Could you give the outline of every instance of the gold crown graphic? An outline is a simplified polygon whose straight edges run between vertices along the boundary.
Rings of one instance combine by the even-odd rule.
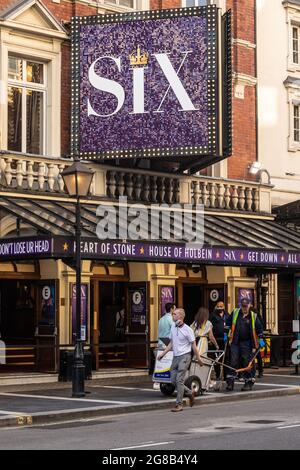
[[[149,57],[148,53],[146,52],[145,51],[142,55],[141,53],[140,46],[138,46],[137,49],[137,53],[136,55],[133,53],[129,55],[130,63],[130,65],[134,66],[139,65],[145,65],[148,63]]]

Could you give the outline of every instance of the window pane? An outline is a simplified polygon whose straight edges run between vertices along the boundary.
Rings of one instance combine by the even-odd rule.
[[[26,80],[29,82],[37,83],[41,83],[41,85],[44,81],[43,72],[43,64],[27,61],[26,64]]]
[[[18,80],[22,81],[22,60],[11,56],[9,56],[8,59],[8,77],[9,79]]]
[[[298,39],[298,29],[297,28],[293,28],[293,37],[294,39]]]
[[[8,150],[22,151],[22,92],[21,88],[9,87],[8,90]]]
[[[298,28],[293,27],[293,63],[294,63],[298,64],[299,60],[299,41],[298,36],[299,38],[298,32]]]
[[[26,127],[26,149],[27,153],[42,154],[43,152],[43,144],[42,146],[43,138],[43,93],[36,91],[30,90],[26,90],[26,114],[27,118]]]
[[[119,4],[122,6],[133,8],[134,4],[133,6],[134,1],[132,0],[119,0]]]
[[[299,124],[300,124],[299,119],[299,106],[294,106],[294,140],[295,142],[299,142],[299,129],[300,131]]]
[[[208,0],[186,0],[185,5],[186,7],[201,6],[206,6],[208,4]]]

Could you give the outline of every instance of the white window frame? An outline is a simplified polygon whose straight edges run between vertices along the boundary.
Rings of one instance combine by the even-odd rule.
[[[293,72],[300,71],[300,9],[296,9],[294,4],[292,9],[288,4],[286,7],[286,19],[288,31],[287,30],[288,37],[287,41],[288,43],[287,66],[287,70]],[[294,28],[298,28],[298,63],[294,63],[294,45],[293,34]]]
[[[207,0],[207,5],[211,5],[215,4],[218,7],[222,9],[222,11],[226,11],[226,0]],[[182,0],[182,7],[186,7],[187,5],[187,0]],[[196,2],[194,3],[198,2],[198,0],[193,0]],[[198,6],[197,4],[194,6]]]
[[[46,143],[47,118],[46,114],[47,104],[47,65],[45,62],[35,58],[36,57],[22,57],[8,51],[8,63],[9,61],[9,57],[13,57],[18,59],[22,61],[22,80],[15,80],[7,77],[7,84],[8,88],[10,87],[21,88],[22,92],[22,114],[21,147],[21,153],[29,153],[27,149],[27,120],[26,91],[28,90],[37,91],[43,93],[42,128],[41,127],[42,135],[42,146],[40,154],[45,155]],[[43,65],[43,84],[31,82],[26,81],[26,63],[31,61]]]
[[[294,145],[297,146],[297,145],[300,146],[300,103],[298,104],[294,104],[293,102],[293,129],[292,127]],[[297,131],[298,135],[298,137],[296,140],[295,135]],[[297,119],[298,124],[296,127],[295,122]],[[296,117],[296,109],[298,114]]]
[[[105,0],[105,4],[106,3],[109,5],[117,6],[118,7],[125,8],[136,9],[136,5],[137,1],[135,0],[133,0],[133,5],[132,7],[128,7],[124,5],[120,4],[120,0],[114,0],[116,1],[110,0]]]
[[[148,10],[150,7],[150,0],[133,0],[133,7],[128,7],[121,4],[120,5],[120,0],[116,0],[115,4],[112,0],[98,0],[98,4],[100,8],[108,9],[111,11],[117,11],[115,12],[142,10]]]
[[[289,117],[288,126],[288,152],[296,152],[300,151],[300,86],[295,83],[290,83],[286,85],[288,97],[287,104],[288,102],[288,113]],[[295,141],[294,134],[295,130],[294,121],[294,112],[295,106],[299,106],[299,141]]]
[[[292,25],[294,24],[291,25],[292,31],[292,59],[293,65],[298,66],[300,65],[300,27],[297,25]],[[295,41],[294,34],[295,30],[297,33],[297,37],[296,41],[297,45],[297,51],[295,48]],[[297,59],[295,62],[294,58],[295,52],[297,55]]]
[[[3,42],[0,41],[0,62],[2,66],[0,70],[0,146],[1,150],[8,150],[8,107],[7,103],[8,89],[8,56],[11,55],[18,57],[22,57],[47,64],[46,80],[47,86],[47,100],[45,100],[46,112],[44,135],[44,155],[48,155],[58,157],[61,155],[61,55],[61,39],[53,39],[52,42],[48,41],[41,41],[39,36],[13,35],[6,30],[1,32],[3,35]]]
[[[199,6],[199,1],[200,2],[202,0],[192,0],[194,1],[194,5],[192,6]],[[187,7],[187,0],[182,0],[182,7]],[[206,4],[208,5],[209,4],[209,0],[206,0]],[[213,2],[210,0],[210,4],[211,3]],[[200,6],[204,6],[202,5],[200,5]]]

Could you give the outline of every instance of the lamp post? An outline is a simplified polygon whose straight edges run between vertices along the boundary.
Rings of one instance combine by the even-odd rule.
[[[81,338],[81,253],[80,249],[81,243],[81,216],[80,197],[85,197],[89,194],[90,187],[94,173],[91,170],[81,163],[79,158],[75,158],[74,162],[71,166],[66,168],[61,174],[65,184],[68,194],[72,197],[76,197],[76,223],[75,227],[76,245],[76,339],[74,353],[72,391],[72,396],[76,398],[85,396],[84,385],[85,370],[84,361],[84,357],[83,342]]]

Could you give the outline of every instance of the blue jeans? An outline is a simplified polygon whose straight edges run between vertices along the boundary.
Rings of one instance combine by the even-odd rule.
[[[243,341],[236,344],[231,344],[231,367],[236,369],[243,368],[247,367],[253,356],[252,350],[253,348],[252,341]],[[243,379],[247,382],[249,381],[254,382],[255,374],[255,360],[251,370],[242,373]],[[233,371],[230,370],[230,372],[227,377],[231,381],[235,379],[237,374]]]

